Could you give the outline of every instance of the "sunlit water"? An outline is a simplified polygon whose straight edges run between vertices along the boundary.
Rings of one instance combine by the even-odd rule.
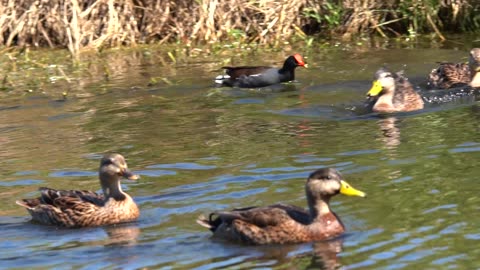
[[[213,70],[222,66],[218,61],[177,64],[166,69],[152,64],[129,67],[136,72],[115,74],[114,79],[102,85],[92,85],[88,96],[70,93],[66,102],[35,94],[19,99],[4,100],[0,109],[0,149],[2,178],[0,182],[0,268],[113,269],[204,269],[223,268],[246,269],[312,269],[341,267],[345,269],[475,269],[480,265],[480,222],[478,188],[480,137],[480,109],[474,100],[429,106],[420,112],[383,117],[365,112],[363,102],[375,70],[386,63],[395,70],[404,69],[413,82],[420,83],[436,61],[464,59],[467,50],[411,49],[377,50],[355,52],[334,49],[307,54],[311,69],[297,69],[298,83],[260,90],[244,90],[212,87]],[[368,194],[366,199],[337,196],[332,200],[332,207],[346,225],[348,232],[338,239],[324,242],[282,246],[250,247],[213,240],[209,232],[195,223],[197,215],[237,207],[282,202],[305,206],[304,181],[309,172],[321,167],[336,167],[350,183]],[[25,210],[14,203],[17,198],[36,196],[38,187],[46,186],[62,189],[84,189],[99,190],[97,171],[100,156],[106,152],[119,152],[126,156],[131,169],[142,176],[138,182],[123,182],[124,189],[135,198],[142,211],[141,218],[135,223],[109,227],[78,229],[62,229],[31,223]],[[136,74],[169,74],[175,85],[147,86],[147,79]],[[259,55],[254,58],[275,59],[261,64],[280,63],[284,55]],[[237,63],[253,64],[253,60],[238,58]]]

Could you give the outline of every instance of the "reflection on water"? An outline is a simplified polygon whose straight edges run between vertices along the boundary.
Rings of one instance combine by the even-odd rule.
[[[129,224],[121,224],[114,226],[109,226],[104,228],[109,238],[105,245],[135,245],[139,236],[140,236],[141,231],[139,227],[135,225]]]
[[[380,129],[382,133],[382,135],[380,138],[386,149],[392,150],[389,153],[393,153],[396,148],[400,145],[400,136],[399,121],[396,117],[392,116],[388,117],[386,117],[377,121]]]
[[[88,94],[71,92],[65,102],[53,102],[58,97],[38,96],[4,99],[0,116],[0,150],[2,174],[0,181],[0,227],[2,234],[0,245],[0,268],[94,268],[211,269],[215,268],[348,269],[476,269],[480,263],[478,216],[474,215],[480,202],[475,188],[479,172],[476,163],[480,149],[479,106],[472,100],[444,105],[432,104],[420,112],[383,117],[366,111],[364,104],[365,92],[370,86],[372,73],[386,62],[407,64],[409,74],[420,78],[435,65],[441,54],[443,60],[454,60],[465,55],[463,51],[407,49],[357,52],[353,58],[342,50],[310,55],[309,60],[314,68],[297,73],[299,82],[280,90],[256,91],[212,88],[210,75],[200,63],[166,69],[151,64],[119,68],[137,70],[114,75],[108,84],[81,86]],[[340,170],[347,180],[370,195],[360,204],[349,198],[335,198],[331,205],[347,227],[347,236],[331,241],[284,246],[250,247],[215,241],[194,221],[198,214],[248,205],[267,205],[279,202],[298,205],[305,205],[303,184],[309,172],[322,167],[334,167]],[[30,223],[26,212],[14,204],[15,199],[36,196],[38,187],[47,186],[62,189],[99,190],[97,175],[98,160],[102,153],[112,151],[124,154],[131,169],[142,176],[142,181],[122,183],[124,189],[135,198],[141,209],[141,216],[137,223],[108,227],[67,230]],[[167,74],[180,84],[147,87],[146,74]]]
[[[337,269],[342,266],[337,255],[342,251],[342,246],[343,242],[340,238],[335,240],[319,242],[313,243],[313,249],[311,254],[306,254],[302,256],[308,257],[312,257],[310,259],[310,264],[303,269],[323,269],[328,270],[333,269]]]

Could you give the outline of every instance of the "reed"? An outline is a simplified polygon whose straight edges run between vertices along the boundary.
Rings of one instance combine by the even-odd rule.
[[[425,33],[431,32],[443,39],[443,31],[474,31],[480,29],[480,1],[474,0],[294,0],[269,1],[265,0],[147,0],[129,0],[123,1],[102,0],[0,0],[0,43],[7,46],[67,47],[72,54],[76,54],[81,50],[91,48],[98,50],[106,47],[127,46],[142,43],[154,43],[175,42],[188,45],[193,43],[238,42],[268,44],[276,46],[293,38],[304,38],[309,34],[321,33],[325,36],[340,35],[345,37],[375,33],[384,36]]]

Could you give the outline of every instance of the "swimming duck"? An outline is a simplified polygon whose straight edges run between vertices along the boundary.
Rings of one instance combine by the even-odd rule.
[[[215,78],[215,83],[221,85],[235,87],[241,87],[250,88],[263,87],[289,81],[293,81],[295,78],[295,70],[297,66],[306,67],[308,66],[304,61],[303,57],[298,53],[288,57],[285,61],[282,68],[278,68],[265,66],[251,66],[229,67],[221,67],[225,69],[227,75],[220,75]]]
[[[401,72],[393,73],[385,68],[380,68],[375,74],[375,79],[371,88],[368,92],[367,95],[369,99],[373,97],[376,98],[372,110],[376,112],[386,113],[399,112],[404,112],[418,110],[424,108],[424,103],[421,96],[414,90],[411,84],[405,76]]]
[[[102,158],[100,163],[99,176],[103,194],[98,194],[92,191],[68,190],[57,190],[44,187],[40,188],[41,196],[38,198],[17,200],[16,203],[26,208],[34,220],[43,224],[52,225],[63,227],[79,227],[98,226],[133,221],[139,217],[139,210],[136,204],[130,196],[121,190],[120,178],[123,177],[132,180],[138,179],[138,175],[133,174],[128,168],[125,160],[123,156],[119,154],[109,154]]]
[[[452,63],[444,62],[440,63],[439,67],[433,69],[429,75],[428,82],[427,84],[429,88],[438,89],[445,89],[463,86],[468,85],[474,87],[480,87],[480,48],[474,48],[470,51],[468,64],[466,63]]]
[[[298,243],[322,240],[341,235],[345,230],[344,226],[336,214],[332,212],[329,206],[330,199],[339,193],[346,195],[365,197],[365,193],[357,190],[347,183],[336,169],[330,168],[316,170],[310,174],[306,183],[305,188],[308,205],[308,211],[300,207],[280,203],[263,207],[250,207],[221,212],[210,213],[208,219],[202,215],[197,219],[197,223],[211,230],[214,236],[228,240],[248,244],[275,244]]]

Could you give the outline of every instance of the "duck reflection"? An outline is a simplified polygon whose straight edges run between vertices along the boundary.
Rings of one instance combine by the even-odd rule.
[[[311,244],[313,249],[309,249],[303,253],[300,249],[304,246],[294,245],[284,245],[260,246],[256,248],[263,253],[263,255],[254,259],[256,261],[269,261],[274,260],[276,261],[275,265],[270,266],[282,266],[289,265],[288,269],[321,269],[323,270],[338,269],[342,266],[337,255],[343,250],[343,239],[338,238],[330,240],[314,242]]]
[[[135,245],[140,234],[142,230],[135,224],[117,224],[117,225],[105,227],[103,228],[108,235],[108,239],[104,240],[104,245],[107,246],[117,246],[115,245],[131,246]]]
[[[396,150],[401,143],[400,136],[400,130],[399,125],[400,121],[396,117],[392,116],[388,116],[379,120],[378,123],[382,136],[378,138],[382,142],[386,149],[391,150]],[[393,153],[395,152],[390,152]]]
[[[317,242],[313,243],[313,250],[311,259],[310,264],[305,269],[323,269],[327,270],[340,268],[341,264],[337,256],[343,249],[343,240],[339,239],[335,239],[337,240]]]

